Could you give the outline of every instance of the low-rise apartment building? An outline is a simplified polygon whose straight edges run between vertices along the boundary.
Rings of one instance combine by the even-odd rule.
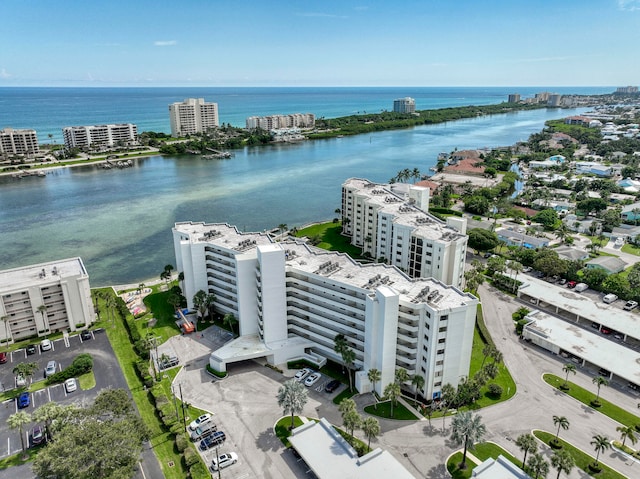
[[[80,257],[73,258],[0,271],[0,318],[5,323],[0,325],[0,343],[13,342],[35,336],[44,336],[50,333],[66,330],[73,331],[87,327],[95,321],[95,314],[92,302],[88,275]]]
[[[36,131],[32,129],[19,129],[5,128],[0,131],[0,155],[34,155],[39,153],[39,146]]]
[[[67,127],[63,128],[63,135],[65,147],[70,148],[77,148],[100,147],[107,148],[121,145],[124,146],[137,144],[137,125],[128,123],[126,124],[114,124],[82,126]]]
[[[265,356],[271,364],[282,364],[290,360],[303,358],[320,365],[328,359],[342,363],[341,357],[334,349],[336,335],[343,334],[355,353],[356,387],[363,392],[371,390],[366,371],[375,368],[381,371],[382,379],[375,386],[379,394],[394,379],[395,369],[401,368],[425,378],[425,387],[418,392],[427,399],[439,397],[442,386],[448,382],[455,386],[468,374],[478,300],[472,295],[433,279],[411,278],[397,268],[384,264],[360,264],[344,254],[320,250],[298,240],[275,243],[267,233],[242,233],[229,224],[175,223],[173,234],[177,269],[184,273],[184,293],[191,308],[193,295],[200,290],[215,294],[214,310],[222,314],[233,313],[239,321],[239,337],[211,354],[210,365],[218,371],[224,371],[228,363]]]
[[[458,217],[451,217],[445,222],[428,213],[430,188],[401,184],[387,185],[374,183],[364,179],[351,178],[342,185],[342,207],[343,233],[351,238],[351,243],[363,249],[364,253],[378,260],[396,266],[413,278],[432,278],[457,287],[463,284],[464,265],[468,238],[466,234],[466,219]]]
[[[261,129],[266,131],[270,131],[276,129],[303,128],[313,128],[315,125],[315,118],[314,114],[308,113],[295,113],[293,114],[262,116],[251,116],[246,119],[246,128],[250,130],[257,129]]]

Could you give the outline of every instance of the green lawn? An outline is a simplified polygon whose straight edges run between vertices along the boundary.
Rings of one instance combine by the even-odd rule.
[[[478,465],[468,457],[466,459],[466,468],[463,470],[459,469],[459,464],[461,463],[463,456],[462,452],[457,452],[451,456],[447,462],[446,466],[448,471],[454,479],[469,479],[471,476],[472,470]]]
[[[296,233],[296,237],[305,237],[312,238],[317,236],[321,239],[320,243],[315,246],[326,250],[343,252],[349,254],[353,259],[361,258],[361,249],[351,244],[348,237],[341,235],[342,225],[340,222],[336,223],[329,222],[310,226],[300,230]]]
[[[78,377],[79,387],[83,390],[88,390],[94,388],[96,384],[95,376],[93,371],[90,371]]]
[[[26,464],[34,459],[40,447],[34,448],[28,448],[26,451],[27,456],[25,460],[22,460],[22,454],[21,452],[17,454],[4,458],[0,462],[0,471],[14,466],[18,466]]]
[[[487,383],[481,390],[481,398],[468,408],[470,409],[478,409],[502,402],[512,397],[516,392],[516,386],[514,381],[504,363],[500,363],[498,376],[494,379],[490,379]],[[485,344],[476,327],[474,333],[474,337],[471,361],[470,366],[470,377],[480,370],[483,362],[484,357],[482,353]],[[499,399],[488,396],[488,384],[495,383],[502,387],[503,392]],[[493,360],[487,357],[485,364],[489,363]]]
[[[282,417],[276,424],[275,429],[276,435],[281,441],[285,447],[290,447],[290,442],[289,444],[288,438],[291,434],[291,416]],[[295,428],[303,424],[303,423],[299,416],[294,416],[294,424],[293,428]]]
[[[393,417],[391,414],[391,401],[378,402],[377,407],[370,405],[365,407],[364,411],[371,415],[389,419],[402,420],[410,420],[414,421],[419,419],[408,409],[398,401],[393,407]]]
[[[595,473],[590,470],[588,466],[595,461],[595,457],[585,453],[569,443],[565,441],[560,436],[559,441],[564,449],[568,451],[573,456],[576,466],[591,476],[597,479],[628,479],[604,464],[599,459],[599,465],[602,469],[600,473]],[[548,445],[550,440],[554,439],[555,435],[548,432],[538,430],[534,430],[533,433],[538,439]],[[604,455],[602,452],[600,456]]]
[[[487,459],[492,458],[496,459],[499,455],[503,456],[518,467],[522,468],[522,462],[513,456],[507,451],[498,445],[494,443],[490,442],[481,443],[475,444],[473,452],[472,452],[474,456],[483,461]]]
[[[150,443],[159,461],[166,479],[182,479],[187,476],[188,472],[179,454],[175,451],[173,436],[169,431],[165,431],[163,426],[155,411],[150,395],[144,388],[135,371],[134,364],[139,359],[134,351],[122,320],[118,316],[114,322],[105,320],[103,326],[108,336],[135,402],[141,417],[150,430],[151,434]],[[99,300],[99,305],[103,319],[107,317],[103,298]],[[103,290],[113,295],[112,289],[106,288]],[[173,461],[173,467],[168,466]]]
[[[592,390],[587,390],[569,381],[569,389],[567,392],[559,388],[564,383],[564,379],[548,373],[543,375],[543,379],[549,384],[595,410],[626,426],[634,426],[640,423],[640,418],[626,410],[600,397],[598,402],[602,405],[596,409],[591,406],[591,401],[596,398],[597,389],[595,385]],[[602,386],[600,390],[602,395],[606,390],[606,386]]]
[[[626,243],[628,244],[623,245],[621,249],[621,251],[626,253],[635,255],[640,256],[640,248],[632,244]]]

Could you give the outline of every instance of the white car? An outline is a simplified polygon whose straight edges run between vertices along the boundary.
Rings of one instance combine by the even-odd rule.
[[[321,377],[321,373],[315,372],[306,378],[304,382],[305,386],[309,387],[316,383]]]
[[[75,378],[70,378],[65,381],[64,385],[67,393],[70,393],[77,390],[77,382]]]
[[[197,418],[189,424],[189,429],[193,431],[198,427],[210,421],[212,416],[210,415],[212,414],[203,414]]]
[[[26,385],[26,380],[24,376],[20,374],[19,373],[16,377],[16,387],[22,387]]]
[[[233,452],[225,453],[213,458],[211,467],[209,468],[213,471],[217,471],[231,465],[236,463],[238,459],[237,453]]]
[[[52,349],[52,344],[50,340],[48,339],[43,339],[40,344],[40,347],[42,352],[47,351]]]
[[[300,370],[295,374],[294,379],[298,381],[302,381],[309,375],[313,373],[314,372],[310,369],[308,368],[304,368]]]

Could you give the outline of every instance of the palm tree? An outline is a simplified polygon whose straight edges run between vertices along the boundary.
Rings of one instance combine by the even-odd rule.
[[[232,334],[235,334],[234,325],[238,323],[237,319],[233,313],[228,313],[223,317],[223,321],[231,330]]]
[[[536,453],[538,448],[537,442],[534,436],[530,434],[523,434],[518,437],[516,441],[516,445],[524,452],[524,456],[522,461],[523,467],[526,463],[526,458],[528,453]]]
[[[414,395],[414,403],[417,403],[417,398],[418,392],[422,390],[423,389],[425,384],[425,377],[417,374],[414,374],[411,378],[411,383],[414,387],[415,388]]]
[[[509,263],[509,267],[514,273],[513,286],[514,284],[514,291],[516,290],[517,278],[518,274],[523,271],[524,267],[521,262],[515,261],[510,261]]]
[[[485,344],[482,350],[483,358],[480,369],[482,369],[487,358],[487,357],[492,356],[494,348],[492,345],[487,343],[488,344]]]
[[[561,479],[560,478],[561,471],[568,475],[572,472],[571,471],[575,465],[574,457],[566,450],[562,449],[563,450],[556,450],[551,458],[551,464],[558,472],[557,479]]]
[[[530,457],[527,465],[534,476],[534,479],[537,479],[541,476],[546,477],[549,471],[549,465],[541,454],[535,453]]]
[[[621,439],[623,448],[627,439],[629,439],[632,444],[636,444],[638,439],[635,433],[636,431],[634,427],[628,426],[620,426],[616,428],[616,431],[621,433]]]
[[[280,232],[280,236],[282,236],[287,229],[287,224],[281,223],[283,224],[279,224],[278,229]]]
[[[193,297],[193,304],[199,314],[200,318],[203,319],[205,314],[207,310],[206,299],[207,293],[203,290],[199,290]]]
[[[562,387],[564,389],[569,389],[568,384],[568,377],[570,373],[576,374],[576,366],[572,363],[567,363],[563,366],[562,370],[566,373],[565,381]]]
[[[496,365],[502,362],[503,358],[503,354],[496,348],[495,347],[492,353],[493,364],[497,364]]]
[[[291,424],[290,429],[293,429],[294,425],[294,415],[301,413],[308,399],[308,391],[304,385],[292,378],[291,380],[287,381],[279,388],[277,396],[278,405],[283,408],[285,414],[290,412],[291,416]]]
[[[18,429],[20,435],[22,447],[22,456],[25,457],[26,455],[25,437],[24,430],[24,426],[31,422],[31,415],[23,411],[21,411],[13,414],[8,417],[7,423],[11,429]]]
[[[49,328],[48,324],[45,324],[45,322],[44,317],[47,310],[47,306],[43,304],[39,306],[38,306],[37,310],[41,315],[43,326],[47,331]]]
[[[592,436],[593,440],[590,443],[594,448],[597,454],[594,465],[597,468],[599,465],[598,461],[600,453],[608,449],[610,445],[609,439],[605,436],[601,435]]]
[[[470,411],[457,413],[452,422],[452,433],[451,438],[457,445],[464,445],[463,459],[459,466],[460,469],[466,469],[466,456],[468,448],[473,446],[476,442],[481,440],[486,431],[485,425],[481,423],[481,415],[475,415]]]
[[[65,407],[53,401],[51,401],[42,405],[33,412],[33,420],[37,422],[45,422],[45,428],[47,439],[52,439],[52,434],[51,427],[54,420],[60,417],[65,409]]]
[[[393,416],[393,409],[394,405],[397,401],[401,394],[401,389],[399,383],[393,382],[387,385],[384,390],[384,398],[390,401],[391,405],[391,409],[390,412],[392,418]]]
[[[9,316],[6,315],[1,317],[0,318],[4,323],[5,333],[5,337],[7,352],[9,351],[9,339],[8,326]]]
[[[608,385],[608,381],[604,378],[601,376],[596,376],[591,382],[597,386],[597,394],[595,399],[593,402],[594,405],[599,405],[599,399],[600,389],[602,386],[606,386]]]
[[[343,420],[344,426],[348,431],[351,437],[353,436],[354,429],[359,428],[362,424],[362,418],[355,408],[350,409],[343,414]]]
[[[555,438],[551,441],[555,443],[553,444],[559,445],[558,436],[559,438],[559,433],[561,428],[564,430],[568,430],[570,425],[569,420],[564,416],[560,416],[554,415],[553,418],[553,423],[558,426],[557,432]]]
[[[403,384],[408,381],[410,377],[409,374],[406,369],[402,368],[397,368],[395,372],[395,382],[401,386]]]
[[[372,384],[374,395],[376,392],[376,384],[380,381],[381,377],[381,372],[377,369],[373,368],[368,371],[367,375],[368,379]],[[374,403],[374,408],[377,409],[377,400],[375,404]]]
[[[362,429],[368,441],[367,445],[367,449],[370,450],[370,445],[371,439],[377,438],[381,431],[379,422],[376,418],[372,417],[367,417],[362,424]]]
[[[38,364],[34,362],[28,363],[20,363],[14,367],[12,371],[15,375],[19,375],[26,379],[30,378],[39,369]]]

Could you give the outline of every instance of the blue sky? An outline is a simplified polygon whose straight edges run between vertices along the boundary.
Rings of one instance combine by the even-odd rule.
[[[640,84],[640,0],[358,0],[287,1],[161,0],[6,0],[2,6],[2,27],[0,31],[0,86],[382,86],[616,86]]]

